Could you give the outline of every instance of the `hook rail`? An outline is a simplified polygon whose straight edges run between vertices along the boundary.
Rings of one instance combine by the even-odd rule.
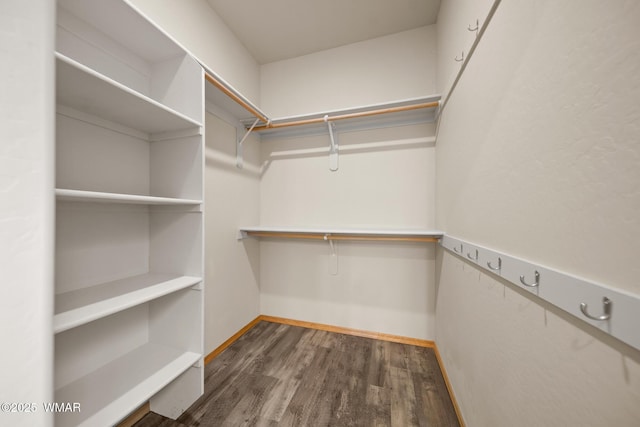
[[[531,301],[538,304],[542,300],[564,311],[633,347],[640,350],[640,334],[638,334],[636,325],[640,324],[640,295],[596,283],[513,256],[444,234],[441,240],[441,246],[466,262],[471,262],[487,272],[500,277],[502,282],[507,282],[527,292],[521,295],[526,299],[528,294],[533,294]],[[601,309],[596,301],[602,301]],[[613,314],[614,301],[616,308]],[[478,260],[473,259],[477,255]]]

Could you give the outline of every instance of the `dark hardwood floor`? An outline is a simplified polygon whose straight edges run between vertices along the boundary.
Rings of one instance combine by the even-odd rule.
[[[150,412],[134,427],[254,426],[459,426],[458,421],[433,349],[376,340],[262,321],[250,330],[211,362],[205,369],[205,393],[176,422]]]

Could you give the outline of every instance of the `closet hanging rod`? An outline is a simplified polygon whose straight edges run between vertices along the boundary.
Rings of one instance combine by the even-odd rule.
[[[246,231],[247,236],[255,237],[278,238],[302,239],[335,241],[354,240],[365,241],[378,241],[401,242],[420,242],[437,243],[440,238],[425,236],[385,236],[361,235],[353,234],[332,235],[329,233],[295,233],[275,232],[253,231]]]
[[[221,82],[210,74],[205,71],[205,80],[212,84],[230,98],[250,113],[255,117],[266,123],[270,120],[246,102],[239,96],[228,88]]]
[[[433,102],[429,102],[411,105],[399,106],[359,112],[350,113],[326,117],[328,121],[333,121],[372,116],[378,115],[429,108],[436,108],[441,104],[437,101]],[[254,130],[257,131],[304,125],[325,123],[325,116],[316,118],[299,120],[277,123],[270,123],[255,127]]]

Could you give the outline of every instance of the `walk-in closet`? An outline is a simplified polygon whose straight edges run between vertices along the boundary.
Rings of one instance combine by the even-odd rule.
[[[0,144],[1,340],[0,425],[48,427],[246,425],[293,426],[640,426],[640,199],[640,3],[631,1],[471,0],[178,0],[7,0],[0,5],[2,77]]]

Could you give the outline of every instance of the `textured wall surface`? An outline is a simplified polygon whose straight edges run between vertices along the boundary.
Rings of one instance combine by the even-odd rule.
[[[256,105],[260,105],[259,73],[260,69],[257,63],[247,50],[205,0],[128,0],[156,24],[170,35],[201,62],[232,86],[244,96]]]
[[[3,350],[0,356],[0,401],[3,405],[0,414],[0,425],[45,427],[53,425],[53,415],[44,411],[41,403],[53,401],[53,336],[51,322],[53,314],[54,163],[54,59],[52,54],[54,47],[54,6],[52,2],[33,0],[11,0],[0,3],[0,155],[0,340]],[[36,413],[5,412],[5,403],[36,403]]]
[[[263,110],[272,117],[279,117],[313,113],[386,102],[435,94],[436,26],[432,25],[391,35],[268,64],[261,65],[261,97]]]
[[[236,237],[238,226],[257,223],[259,215],[259,145],[257,136],[252,136],[244,142],[244,169],[236,169],[236,150],[235,145],[236,129],[208,112],[206,116],[205,186],[205,354],[209,353],[259,315],[259,289],[258,285],[260,256],[258,242],[253,240],[237,241]]]
[[[640,250],[640,131],[640,31],[635,23],[640,19],[640,5],[636,2],[503,0],[441,117],[437,145],[437,226],[451,235],[599,283],[640,295],[640,266],[635,259]],[[598,332],[592,328],[486,274],[445,252],[439,256],[439,271],[436,340],[465,418],[470,426],[553,425],[634,426],[640,424],[640,352]]]
[[[416,125],[339,134],[340,148],[339,171],[329,172],[327,135],[263,140],[261,147],[263,173],[260,191],[260,223],[264,225],[289,226],[333,226],[385,228],[432,228],[434,223],[434,194],[435,160],[433,140],[434,125]],[[261,313],[271,315],[425,339],[434,339],[435,270],[435,249],[433,243],[421,244],[359,242],[338,242],[338,275],[329,273],[329,245],[322,241],[307,242],[263,239],[261,243],[260,271]]]

